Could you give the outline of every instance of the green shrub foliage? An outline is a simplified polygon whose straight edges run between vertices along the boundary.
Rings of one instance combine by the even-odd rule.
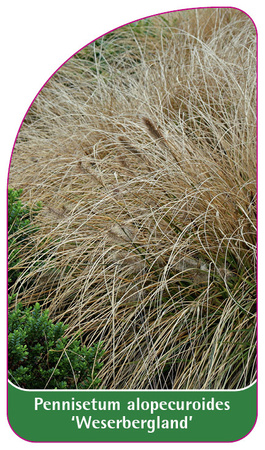
[[[21,259],[20,257],[21,247],[25,244],[29,237],[36,229],[31,222],[32,218],[38,213],[42,205],[38,202],[32,210],[27,206],[23,205],[20,199],[23,190],[8,189],[8,265],[8,287],[10,291],[20,274],[20,271],[16,268]]]
[[[81,345],[79,339],[72,341],[63,336],[67,326],[61,322],[54,324],[48,317],[48,310],[41,312],[40,304],[36,303],[34,307],[23,308],[21,304],[18,304],[17,308],[9,313],[8,342],[9,351],[8,356],[9,374],[9,378],[13,383],[22,388],[31,389],[51,389],[56,388],[60,389],[75,388],[83,389],[96,388],[101,381],[97,376],[99,370],[102,366],[100,360],[103,354],[102,343],[96,344],[89,348]]]
[[[67,326],[60,322],[54,324],[49,318],[49,310],[42,311],[39,302],[33,307],[25,307],[19,302],[15,309],[10,310],[8,316],[8,356],[9,380],[21,388],[32,389],[58,388],[62,389],[71,388],[96,388],[101,381],[97,376],[99,369],[103,366],[100,360],[103,354],[102,343],[98,343],[89,348],[82,346],[79,339],[71,340],[63,337]],[[11,308],[15,304],[16,296],[13,287],[20,275],[19,264],[21,257],[21,250],[24,244],[28,242],[29,236],[37,229],[32,224],[32,218],[37,214],[41,207],[40,202],[31,210],[20,201],[22,190],[8,189],[8,286],[8,303]]]

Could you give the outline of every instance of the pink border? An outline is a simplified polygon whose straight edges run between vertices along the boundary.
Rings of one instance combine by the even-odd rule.
[[[252,22],[256,31],[256,42],[257,60],[256,67],[257,71],[256,78],[257,91],[256,95],[257,107],[256,105],[257,115],[257,120],[258,118],[258,33],[256,25],[250,16],[244,11],[238,8],[229,6],[213,6],[209,7],[187,8],[177,10],[173,10],[155,14],[137,19],[110,30],[108,32],[101,35],[84,46],[76,52],[63,63],[59,67],[47,80],[38,92],[30,104],[23,118],[17,133],[15,139],[11,154],[8,170],[7,184],[6,201],[6,210],[8,213],[8,189],[10,168],[14,149],[21,127],[32,105],[39,94],[45,86],[58,70],[76,54],[92,43],[109,33],[132,23],[152,17],[159,16],[165,14],[181,11],[187,11],[197,9],[211,9],[215,8],[224,9],[233,9],[243,12]],[[7,348],[6,364],[7,370],[7,374],[6,378],[7,382],[6,386],[7,394],[6,407],[8,424],[13,432],[21,439],[27,442],[38,443],[86,443],[134,443],[211,443],[228,443],[239,442],[250,434],[256,425],[258,417],[258,344],[257,347],[257,385],[256,402],[257,408],[256,419],[254,424],[250,431],[243,437],[235,441],[30,441],[19,436],[13,429],[9,421],[8,414],[8,340],[6,344]],[[8,291],[8,238],[7,240],[6,249],[7,263],[6,267],[7,275],[7,293]],[[257,168],[258,166],[258,120],[257,121],[256,130],[257,128],[256,147]],[[258,168],[256,174],[257,192],[258,190]],[[7,306],[6,319],[8,324],[8,298],[7,301]],[[258,300],[258,272],[257,275],[257,286],[256,291]],[[257,321],[257,345],[258,343],[258,319]],[[7,233],[8,231],[8,214],[6,214],[7,220]],[[257,319],[258,317],[258,301],[257,303]],[[257,246],[257,261],[258,259],[258,244]],[[257,208],[257,218],[258,216],[258,206]],[[257,234],[257,244],[258,242],[258,232]],[[258,197],[258,191],[257,193],[257,199]]]

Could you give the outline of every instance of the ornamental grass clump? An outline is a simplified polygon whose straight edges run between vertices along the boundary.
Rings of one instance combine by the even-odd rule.
[[[104,341],[103,365],[98,374],[103,389],[233,389],[245,387],[255,380],[256,340],[256,32],[252,22],[245,14],[232,8],[207,8],[166,14],[134,23],[114,31],[86,47],[69,60],[46,84],[32,105],[19,134],[13,154],[9,184],[23,190],[23,198],[29,202],[38,198],[43,206],[36,219],[38,229],[31,244],[24,246],[19,300],[28,305],[38,302],[49,311],[52,318],[67,324],[66,335],[71,338],[78,332],[87,347],[98,341]]]

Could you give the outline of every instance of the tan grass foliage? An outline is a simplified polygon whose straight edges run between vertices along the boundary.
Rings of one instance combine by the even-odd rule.
[[[151,18],[119,29],[91,44],[70,60],[52,77],[35,100],[19,134],[12,159],[9,186],[23,189],[23,201],[31,204],[40,200],[44,206],[37,218],[39,229],[23,251],[22,270],[18,298],[28,304],[38,301],[50,310],[51,318],[69,323],[68,335],[81,331],[83,341],[88,345],[103,339],[105,351],[104,365],[101,371],[102,388],[148,389],[153,388],[234,388],[246,386],[255,379],[255,341],[256,143],[256,37],[254,25],[246,15],[232,8],[220,8],[177,12]]]

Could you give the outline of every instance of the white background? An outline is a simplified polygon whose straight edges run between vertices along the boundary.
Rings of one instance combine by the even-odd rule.
[[[157,449],[164,447],[185,449],[198,448],[236,449],[263,448],[265,435],[264,390],[264,359],[262,358],[264,337],[264,292],[262,271],[264,252],[263,225],[264,219],[263,202],[263,174],[264,160],[263,151],[264,137],[263,106],[265,77],[264,68],[265,28],[264,23],[265,15],[261,0],[240,0],[229,3],[220,0],[214,3],[204,1],[178,0],[134,0],[130,2],[115,0],[99,0],[95,2],[82,0],[48,0],[44,1],[28,0],[15,0],[3,2],[1,8],[1,25],[0,82],[1,96],[0,111],[1,115],[0,148],[0,186],[1,236],[0,241],[1,321],[1,402],[0,435],[5,449],[14,446],[19,449],[40,447],[44,449],[63,448],[70,449],[85,446],[94,449],[105,445],[99,444],[28,443],[17,437],[9,427],[6,416],[6,258],[6,192],[8,169],[12,149],[19,127],[30,104],[45,82],[60,65],[82,47],[103,34],[126,23],[151,15],[179,9],[207,6],[229,6],[241,9],[251,17],[257,27],[259,43],[259,223],[259,400],[259,418],[253,431],[243,440],[233,443],[194,443],[147,443],[143,444],[125,443],[105,443],[112,450],[123,447]]]

